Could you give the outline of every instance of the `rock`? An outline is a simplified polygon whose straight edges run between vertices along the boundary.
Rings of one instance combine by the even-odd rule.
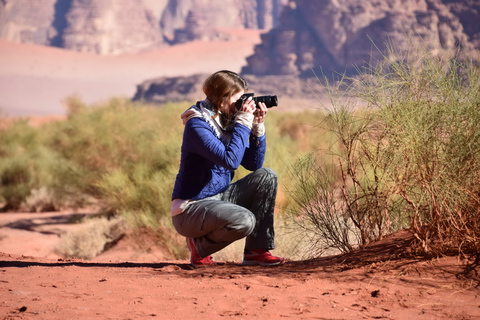
[[[480,1],[471,0],[457,1],[451,0],[449,1],[444,1],[446,6],[454,16],[458,17],[463,29],[469,40],[473,44],[476,49],[480,48],[480,24],[478,21],[480,14]]]
[[[220,6],[218,0],[124,0],[120,1],[108,0],[0,0],[0,38],[18,42],[54,46],[84,52],[103,54],[113,54],[132,53],[151,49],[166,45],[196,40],[210,41],[215,40],[227,40],[231,37],[217,30],[221,28],[239,28],[270,29],[276,24],[283,5],[287,0],[223,0]]]
[[[36,1],[26,0],[2,0],[0,3],[0,38],[6,39],[17,42],[38,44],[43,45],[49,45],[53,38],[57,37],[57,32],[53,26],[56,19],[54,5],[57,0],[40,0]]]
[[[220,28],[239,28],[270,29],[276,25],[278,18],[283,6],[287,0],[222,0],[220,6],[218,0],[170,0],[161,17],[160,22],[162,29],[163,36],[176,44],[175,33],[180,31],[187,34],[194,33],[189,20],[192,16],[205,27],[211,31]],[[205,39],[214,40],[218,40],[219,34],[214,32],[207,32],[202,35]],[[192,37],[194,40],[198,37]]]
[[[133,98],[134,101],[150,102],[155,103],[162,103],[170,101],[192,101],[203,98],[202,87],[203,82],[207,75],[196,74],[189,77],[163,77],[147,80],[137,86],[137,90]]]
[[[257,46],[253,55],[247,58],[247,64],[241,73],[264,75],[312,74],[311,69],[320,67],[325,71],[337,70],[341,72],[350,67],[370,61],[371,57],[381,55],[377,48],[383,53],[387,42],[393,43],[397,49],[402,50],[412,45],[409,41],[422,41],[433,53],[456,48],[459,45],[467,50],[480,50],[480,27],[477,22],[480,17],[480,4],[470,0],[453,1],[449,0],[390,0],[386,1],[346,0],[328,0],[322,1],[298,0],[290,2],[280,17],[279,26],[271,30],[262,37],[262,43]]]
[[[89,52],[103,54],[116,54],[137,52],[158,47],[164,42],[160,34],[160,29],[154,18],[142,4],[135,0],[125,0],[121,1],[105,0],[72,0],[71,7],[66,16],[67,26],[63,33],[63,42],[62,47],[73,50],[83,52]]]

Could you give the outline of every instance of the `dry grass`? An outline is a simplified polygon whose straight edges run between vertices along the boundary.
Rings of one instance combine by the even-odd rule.
[[[121,238],[126,230],[126,226],[124,221],[121,217],[117,217],[110,220],[104,217],[89,219],[82,223],[81,226],[69,232],[62,234],[60,238],[60,242],[55,251],[60,255],[66,258],[71,258],[90,259],[98,255]]]

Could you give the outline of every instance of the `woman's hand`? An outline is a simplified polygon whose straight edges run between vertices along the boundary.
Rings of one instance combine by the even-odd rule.
[[[265,103],[261,102],[259,102],[258,106],[255,111],[254,114],[254,119],[253,123],[259,124],[264,122],[265,119],[268,112],[268,108],[266,107]]]
[[[252,98],[253,97],[249,97],[243,104],[240,110],[238,111],[246,112],[251,114],[255,114],[254,113],[256,109],[255,103]]]

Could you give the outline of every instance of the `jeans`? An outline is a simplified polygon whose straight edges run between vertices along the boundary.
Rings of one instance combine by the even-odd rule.
[[[277,189],[277,177],[275,172],[268,168],[261,168],[230,185],[228,189],[214,196],[196,201],[191,204],[180,214],[172,218],[173,224],[178,233],[186,237],[195,238],[197,251],[201,257],[205,257],[224,248],[235,241],[246,237],[245,250],[259,249],[274,250],[274,212]]]

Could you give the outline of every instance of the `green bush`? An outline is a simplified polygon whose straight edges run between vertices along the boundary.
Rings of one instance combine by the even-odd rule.
[[[135,104],[127,100],[112,99],[106,104],[96,107],[78,107],[79,102],[77,97],[67,103],[73,103],[76,107],[66,108],[76,110],[71,113],[66,121],[56,123],[50,133],[49,146],[68,160],[82,167],[84,176],[81,186],[83,192],[94,196],[116,212],[143,211],[151,212],[159,219],[166,216],[169,211],[172,182],[178,168],[181,128],[179,116],[185,105],[166,105],[161,108],[155,108]]]
[[[70,189],[68,185],[64,184],[64,179],[77,169],[74,165],[66,161],[53,150],[46,146],[39,131],[31,126],[24,120],[18,120],[3,129],[0,135],[0,192],[2,199],[5,203],[5,209],[19,209],[21,205],[29,197],[33,210],[42,211],[60,208],[67,200],[66,190]],[[33,205],[32,193],[35,194],[37,204]],[[43,200],[39,199],[42,194],[46,196]],[[39,193],[41,189],[45,190]]]
[[[410,225],[426,253],[474,251],[480,252],[479,241],[480,230],[478,224],[480,206],[480,113],[478,109],[480,102],[480,67],[470,60],[464,60],[457,51],[448,56],[434,56],[417,45],[416,49],[401,55],[392,48],[389,52],[389,56],[397,56],[396,60],[385,60],[371,75],[378,81],[362,81],[358,83],[358,90],[363,93],[360,97],[379,110],[380,120],[385,124],[388,143],[384,145],[385,152],[390,155],[389,162],[394,171],[389,177],[395,187],[395,193],[403,199]]]

